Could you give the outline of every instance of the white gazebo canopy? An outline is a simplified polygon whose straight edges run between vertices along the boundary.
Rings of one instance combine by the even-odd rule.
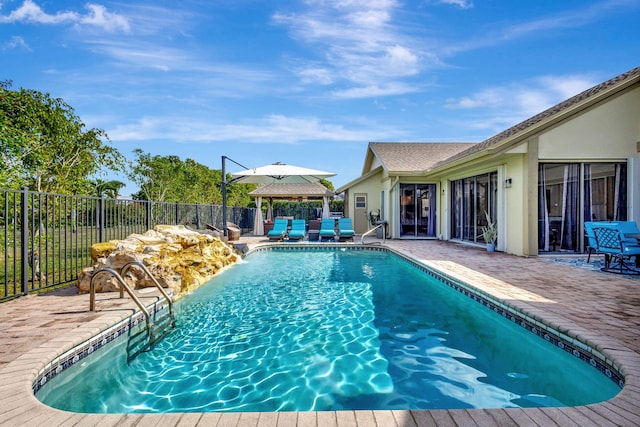
[[[322,217],[329,217],[329,199],[335,194],[318,182],[308,182],[306,183],[277,183],[265,184],[250,193],[251,196],[256,198],[257,213],[255,218],[254,229],[254,234],[259,235],[264,234],[262,211],[261,210],[262,199],[267,199],[269,204],[267,212],[267,219],[272,221],[272,203],[274,199],[280,199],[287,200],[301,198],[305,200],[314,199],[323,199],[323,206]]]

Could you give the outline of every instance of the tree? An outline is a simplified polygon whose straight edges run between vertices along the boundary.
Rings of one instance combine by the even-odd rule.
[[[36,191],[59,193],[85,193],[89,187],[89,177],[104,168],[116,171],[122,170],[125,160],[118,150],[102,141],[109,141],[105,132],[100,129],[87,129],[72,107],[59,98],[53,98],[48,94],[33,90],[21,89],[17,91],[10,90],[10,82],[6,81],[0,84],[0,186],[14,188],[26,185]]]
[[[110,198],[115,199],[119,198],[119,192],[126,184],[120,181],[116,180],[104,181],[100,179],[97,179],[91,183],[95,189],[94,195],[98,197],[104,195]]]
[[[179,186],[176,185],[179,178],[184,173],[184,163],[176,156],[162,156],[145,153],[140,149],[135,149],[134,152],[136,159],[128,174],[130,179],[139,186],[140,191],[134,195],[134,199],[145,200],[151,200],[159,202],[164,202],[168,201],[173,202],[178,201],[178,194],[180,194]]]
[[[321,178],[318,182],[329,190],[334,191],[335,189],[333,183],[327,179]]]
[[[182,160],[176,156],[162,156],[145,153],[139,148],[134,151],[136,159],[128,177],[139,186],[140,191],[132,197],[139,200],[150,200],[164,202],[175,202],[209,204],[222,204],[221,183],[221,171],[211,169],[191,159]],[[227,187],[227,202],[229,206],[247,206],[250,201],[249,192],[256,187],[246,184],[232,184]],[[232,177],[228,176],[228,180]]]

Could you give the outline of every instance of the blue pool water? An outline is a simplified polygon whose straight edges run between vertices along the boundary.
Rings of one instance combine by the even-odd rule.
[[[235,266],[175,304],[178,327],[153,349],[128,361],[126,336],[59,375],[40,390],[36,396],[45,404],[67,411],[108,413],[239,411],[293,411],[359,409],[440,409],[551,406],[575,406],[607,400],[620,392],[619,387],[599,371],[433,278],[401,258],[383,251],[329,250],[263,251],[249,255],[246,262]]]

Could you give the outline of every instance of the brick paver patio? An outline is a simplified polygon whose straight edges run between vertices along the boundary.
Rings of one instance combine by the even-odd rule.
[[[435,241],[393,240],[386,242],[389,247],[458,278],[536,318],[543,319],[557,329],[587,342],[613,360],[625,376],[626,385],[619,395],[610,401],[581,407],[561,408],[413,411],[354,411],[283,413],[128,414],[117,415],[78,414],[55,410],[40,403],[33,395],[31,388],[37,373],[55,357],[133,313],[134,307],[129,299],[120,300],[117,293],[97,295],[98,312],[89,312],[89,295],[78,295],[73,286],[41,295],[24,297],[0,305],[0,425],[31,426],[43,425],[114,426],[128,425],[145,426],[404,426],[513,426],[640,426],[640,281],[615,275],[547,262],[534,258],[522,258],[499,253],[488,253],[481,249],[453,243]],[[241,240],[251,247],[265,240],[261,238],[243,236]],[[156,298],[148,293],[144,301],[150,303]]]

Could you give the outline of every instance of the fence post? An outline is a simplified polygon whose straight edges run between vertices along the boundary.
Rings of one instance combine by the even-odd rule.
[[[199,210],[199,206],[197,202],[195,205],[195,213],[196,229],[200,230],[200,221]]]
[[[175,221],[174,225],[179,225],[179,203],[176,202],[175,205]]]
[[[20,216],[21,218],[21,287],[23,295],[29,294],[28,293],[29,263],[29,229],[28,206],[28,187],[22,187],[21,196]]]
[[[145,224],[146,230],[151,230],[151,219],[152,207],[151,209],[152,202],[146,199],[145,204],[145,215],[146,213]]]
[[[102,193],[98,201],[98,234],[99,242],[104,242],[105,226],[105,212],[104,207],[105,197]]]

